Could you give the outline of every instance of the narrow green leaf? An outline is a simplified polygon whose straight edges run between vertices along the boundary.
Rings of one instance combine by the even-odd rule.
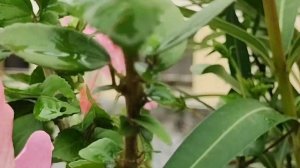
[[[287,68],[290,69],[292,68],[293,64],[297,62],[298,60],[299,62],[300,56],[300,37],[298,37],[294,43],[290,53],[287,60]]]
[[[287,53],[291,43],[293,36],[295,28],[295,24],[296,18],[298,14],[298,10],[300,6],[300,1],[298,0],[276,0],[277,4],[277,9],[279,17],[279,22],[281,31],[282,41],[283,46],[286,53]]]
[[[109,166],[115,165],[115,160],[119,154],[120,150],[121,152],[121,147],[113,141],[107,138],[103,138],[94,142],[87,147],[79,151],[79,155],[83,158],[89,161],[96,163],[102,163],[106,165],[106,167],[110,167]]]
[[[165,168],[183,167],[188,168],[222,168],[233,158],[245,149],[250,144],[256,140],[260,136],[278,124],[292,119],[278,113],[273,109],[255,100],[245,99],[238,99],[222,107],[213,113],[196,128],[185,140],[166,164]]]
[[[235,1],[236,0],[217,0],[210,3],[210,5],[204,8],[199,12],[198,12],[194,15],[187,21],[183,25],[178,28],[178,31],[172,32],[169,37],[165,38],[165,40],[161,43],[159,47],[156,51],[155,53],[160,53],[166,50],[179,44],[184,41],[198,31],[199,29],[207,24],[214,18],[221,13],[224,9]]]
[[[261,41],[258,40],[257,37],[254,36],[250,34],[244,30],[219,18],[215,18],[209,25],[215,28],[217,28],[234,37],[242,41],[248,45],[252,50],[260,55],[263,60],[268,66],[272,67],[273,63],[272,65],[270,58],[269,57],[268,51]]]
[[[132,120],[135,122],[139,125],[147,129],[154,134],[160,139],[164,142],[168,144],[171,144],[172,142],[171,138],[168,133],[160,123],[159,121],[154,118],[150,115],[146,113],[142,113],[138,118]]]
[[[31,63],[56,70],[65,71],[85,71],[100,68],[107,64],[109,60],[109,58],[105,50],[95,41],[90,37],[88,37],[81,33],[71,29],[41,24],[25,23],[27,24],[15,24],[4,28],[0,33],[0,45],[16,54],[18,56]]]
[[[232,89],[234,89],[236,92],[241,93],[240,88],[238,81],[229,74],[228,73],[224,68],[223,66],[217,64],[213,65],[203,64],[198,64],[200,65],[195,65],[191,67],[191,70],[193,73],[201,75],[202,74],[212,73],[216,75],[226,82],[231,85]]]
[[[66,162],[73,161],[79,158],[78,152],[83,148],[84,148],[84,144],[85,140],[83,134],[80,132],[74,129],[66,129],[68,130],[63,130],[63,131],[59,133],[59,135],[55,138],[54,145],[53,157],[59,159],[63,161],[68,161]]]

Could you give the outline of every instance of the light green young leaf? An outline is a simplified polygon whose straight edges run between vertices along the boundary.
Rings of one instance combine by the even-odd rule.
[[[32,23],[27,23],[25,24],[15,24],[4,28],[0,33],[0,45],[16,54],[18,56],[31,63],[56,70],[67,71],[85,71],[100,68],[107,64],[109,60],[109,58],[105,50],[95,41],[90,37],[88,37],[81,33],[71,29],[47,25]]]
[[[165,38],[161,43],[159,47],[153,54],[161,53],[162,52],[179,44],[184,41],[195,33],[202,27],[209,23],[212,19],[219,15],[223,10],[235,1],[236,0],[215,0],[214,2],[210,3],[210,5],[204,8],[199,12],[198,12],[194,15],[187,21],[175,31],[171,33],[169,37]]]
[[[230,75],[224,68],[223,66],[215,64],[216,65],[200,64],[199,65],[195,65],[191,67],[191,70],[193,73],[201,75],[202,74],[212,73],[216,75],[226,82],[231,85],[232,89],[234,89],[236,92],[241,93],[240,88],[240,86],[237,80]]]
[[[121,147],[113,141],[107,138],[103,138],[94,142],[87,147],[79,151],[79,154],[82,158],[92,162],[101,164],[102,163],[106,165],[113,165],[115,164],[115,160],[121,151]]]
[[[282,42],[284,49],[285,52],[287,53],[289,49],[293,36],[295,28],[295,24],[296,18],[298,14],[298,10],[300,6],[300,1],[298,0],[276,0],[277,10],[278,11],[280,28],[281,30]]]
[[[132,120],[134,121],[134,122],[143,127],[147,129],[154,134],[160,139],[164,142],[168,144],[171,144],[172,142],[170,135],[168,133],[160,123],[159,121],[154,118],[151,115],[144,113],[137,118]]]
[[[228,162],[242,151],[259,137],[278,124],[292,119],[282,115],[273,109],[255,100],[247,99],[239,99],[224,106],[217,110],[206,119],[187,137],[164,167],[167,168],[181,167],[190,168],[221,168],[226,166]]]

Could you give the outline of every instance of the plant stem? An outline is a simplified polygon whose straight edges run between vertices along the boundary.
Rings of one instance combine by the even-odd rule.
[[[286,60],[283,47],[282,42],[279,24],[277,13],[275,0],[263,0],[263,4],[265,13],[265,17],[269,36],[271,49],[273,54],[273,61],[275,69],[274,71],[278,81],[278,88],[281,95],[281,99],[284,113],[292,117],[297,117],[297,112],[295,104],[295,99],[293,94],[293,90],[289,78],[289,72],[287,69]],[[300,168],[300,146],[298,132],[292,135],[294,154],[297,165],[297,168]]]
[[[134,60],[131,56],[127,56],[125,61],[126,63],[126,76],[120,85],[121,91],[125,98],[127,111],[127,117],[134,131],[129,135],[128,134],[125,138],[125,150],[124,157],[122,165],[123,168],[136,168],[140,165],[139,164],[138,135],[138,126],[130,120],[137,118],[140,114],[140,112],[145,102],[145,96],[142,83],[141,82],[140,78],[134,67]]]

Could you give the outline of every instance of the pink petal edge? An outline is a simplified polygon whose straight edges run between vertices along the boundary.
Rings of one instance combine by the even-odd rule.
[[[4,88],[2,82],[0,82],[0,163],[1,167],[10,168],[15,168],[14,156],[14,152],[12,140],[12,136],[13,124],[14,113],[12,109],[6,102],[4,92]]]
[[[52,154],[53,147],[50,136],[45,132],[43,131],[35,131],[29,138],[25,146],[16,159],[16,168],[51,168]]]

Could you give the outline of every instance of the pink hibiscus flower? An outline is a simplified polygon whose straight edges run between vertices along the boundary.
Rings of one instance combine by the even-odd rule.
[[[13,110],[6,102],[4,93],[4,89],[2,84],[0,81],[0,141],[0,163],[1,167],[6,168],[51,168],[51,163],[53,146],[49,135],[43,131],[37,131],[32,134],[29,138],[24,148],[16,158],[14,156],[14,151],[12,139],[13,124],[14,114]]]

